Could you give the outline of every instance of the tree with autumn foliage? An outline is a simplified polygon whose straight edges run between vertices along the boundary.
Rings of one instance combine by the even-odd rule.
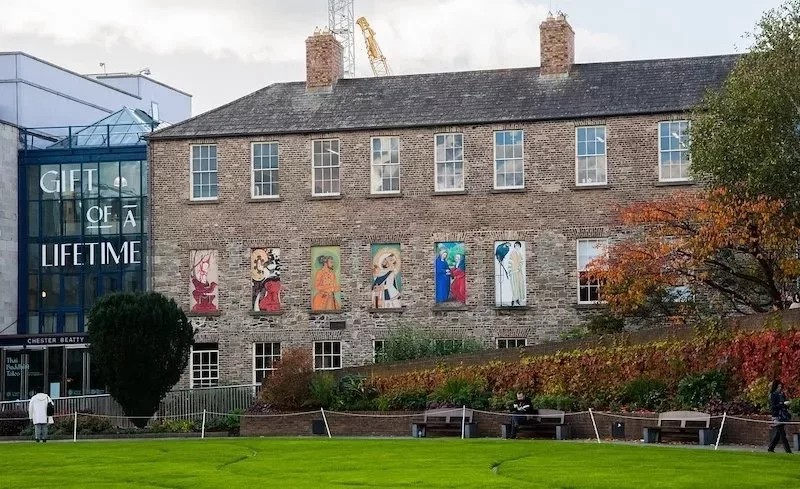
[[[615,315],[649,315],[686,316],[695,311],[706,299],[720,299],[726,309],[741,313],[764,312],[788,307],[791,296],[796,290],[796,279],[800,274],[800,260],[798,256],[798,237],[800,233],[800,221],[797,214],[788,212],[784,201],[761,195],[754,197],[719,189],[674,194],[661,200],[634,204],[621,209],[618,216],[620,224],[636,231],[632,235],[610,246],[607,255],[590,263],[590,279],[602,281],[601,296]]]

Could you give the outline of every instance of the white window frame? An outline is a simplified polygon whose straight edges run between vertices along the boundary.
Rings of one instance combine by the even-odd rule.
[[[373,342],[373,363],[375,363],[377,359],[377,344],[379,343],[383,345],[381,349],[385,348],[386,343],[386,339],[374,339]]]
[[[319,341],[314,341],[312,347],[313,370],[339,370],[343,368],[342,342],[339,340],[321,340]],[[339,360],[339,367],[325,367],[325,357],[331,357],[331,364],[333,365],[333,360],[338,356]],[[324,353],[324,347],[326,343],[331,343],[331,353],[329,354]],[[339,351],[338,355],[333,353],[333,344],[339,344]],[[323,353],[317,355],[316,350],[317,344],[321,344]],[[322,367],[317,368],[317,357],[322,358]]]
[[[465,156],[464,145],[465,147],[465,139],[463,133],[439,133],[434,135],[434,187],[436,192],[463,192],[465,188],[466,173]],[[439,137],[445,138],[445,144],[447,136],[461,136],[461,160],[443,161],[439,161],[437,148],[438,148],[437,142]],[[439,188],[439,165],[441,164],[446,165],[451,163],[455,165],[460,162],[461,166],[461,184],[460,188]],[[445,145],[445,154],[447,149],[446,145]]]
[[[336,138],[332,139],[311,139],[311,153],[312,175],[312,196],[337,196],[341,195],[341,184],[342,180],[341,169],[341,140]],[[316,168],[338,168],[338,177],[339,191],[335,192],[316,192]],[[330,152],[336,155],[337,165],[323,166],[316,167],[315,162],[315,150],[316,142],[323,146],[325,142],[331,143],[336,142],[337,150],[335,153],[331,148]],[[332,178],[330,182],[334,181]],[[321,155],[324,153],[318,153]]]
[[[210,349],[196,350],[192,347],[190,354],[190,389],[200,388],[215,387],[219,385],[219,349],[217,345],[217,349]],[[213,384],[205,385],[202,384],[204,378],[195,379],[195,374],[194,367],[196,362],[194,357],[195,353],[201,354],[201,360],[203,354],[216,354],[216,376],[204,380],[213,381]],[[212,363],[204,364],[201,362],[201,370],[203,365],[213,365]],[[195,384],[196,379],[201,384],[195,385]]]
[[[602,300],[592,301],[593,300],[585,301],[581,301],[581,273],[585,273],[586,269],[581,267],[581,263],[580,246],[581,242],[590,242],[588,241],[602,243],[603,249],[597,256],[602,256],[607,254],[609,243],[609,238],[585,238],[576,240],[576,256],[577,280],[577,294],[578,304],[603,304]],[[599,293],[601,285],[599,284],[595,286],[588,285],[590,291],[589,296],[591,296],[591,288],[596,287]]]
[[[401,173],[400,150],[400,136],[376,136],[371,138],[370,143],[370,190],[371,194],[379,195],[394,194],[401,194]],[[375,171],[378,166],[384,168],[390,166],[396,166],[398,175],[398,186],[397,190],[388,190],[375,191],[375,185],[377,180]],[[375,140],[381,140],[381,145],[380,154],[387,152],[383,148],[383,139],[389,143],[389,153],[391,159],[391,139],[397,140],[397,163],[392,163],[386,164],[380,163],[376,165],[375,160],[375,155],[374,144]]]
[[[280,342],[274,342],[265,341],[261,342],[254,342],[252,350],[253,380],[253,384],[258,384],[257,375],[259,371],[264,372],[266,378],[266,373],[276,370],[274,366],[276,360],[280,360],[282,356],[282,346]],[[256,361],[259,356],[265,359],[268,358],[272,358],[272,367],[268,368],[256,368]],[[267,345],[267,344],[271,345],[271,355],[257,355],[257,344]],[[278,355],[274,355],[275,345],[278,345]]]
[[[499,349],[506,349],[519,348],[528,346],[527,338],[521,338],[517,337],[513,338],[509,337],[502,338],[496,338],[496,347]],[[512,341],[516,343],[522,341],[523,345],[508,346],[508,342]],[[506,342],[506,346],[500,347],[501,342]]]
[[[602,186],[607,185],[608,179],[608,134],[607,125],[576,126],[575,131],[575,178],[576,186]],[[604,142],[604,153],[589,154],[583,155],[579,155],[579,144],[578,135],[580,130],[591,129],[597,129],[599,128],[603,129],[605,137]],[[580,182],[579,173],[580,158],[585,157],[597,157],[602,155],[604,159],[604,172],[605,178],[603,181],[593,182]]]
[[[190,194],[190,201],[211,201],[218,200],[219,196],[219,172],[218,149],[217,144],[213,143],[208,144],[194,144],[190,145],[189,156]],[[206,174],[213,174],[217,175],[216,190],[216,195],[214,196],[199,197],[194,195],[195,183],[195,175]],[[204,147],[208,147],[210,152],[212,146],[215,150],[215,154],[214,158],[215,168],[213,172],[210,170],[194,170],[194,148],[201,148]],[[211,160],[209,155],[209,165]],[[202,156],[200,158],[202,161]]]
[[[691,181],[689,174],[689,170],[691,163],[689,149],[691,143],[686,135],[686,147],[682,149],[667,149],[663,148],[662,143],[661,131],[662,125],[666,124],[670,125],[670,138],[674,137],[671,128],[671,124],[686,124],[686,130],[688,131],[690,127],[690,121],[686,120],[668,120],[666,121],[660,121],[658,125],[658,143],[659,151],[658,156],[659,178],[659,182],[678,182]],[[665,178],[663,174],[664,167],[662,157],[667,154],[675,152],[686,154],[686,177]],[[679,141],[683,134],[679,132]]]
[[[280,144],[276,141],[259,141],[251,143],[251,157],[250,168],[251,184],[250,186],[252,199],[267,200],[280,198]],[[263,168],[256,170],[255,167],[255,149],[256,145],[262,146],[262,160],[263,158],[263,146],[269,146],[274,145],[276,156],[277,168]],[[275,177],[274,184],[277,188],[278,192],[274,194],[262,195],[257,195],[255,177],[256,171],[263,172],[274,173]]]
[[[493,136],[494,157],[493,158],[494,163],[493,180],[494,189],[498,190],[521,189],[525,189],[525,170],[524,145],[525,137],[524,130],[520,129],[511,129],[509,130],[502,130],[494,131]],[[519,160],[522,164],[522,185],[512,185],[498,186],[497,183],[498,171],[497,173],[498,161],[497,152],[498,148],[497,141],[497,135],[500,133],[510,133],[513,132],[519,132],[521,136],[521,142],[522,152],[519,157],[505,158],[504,156],[503,161],[512,162]],[[517,173],[515,172],[511,172],[512,175]],[[505,144],[502,146],[510,146]]]

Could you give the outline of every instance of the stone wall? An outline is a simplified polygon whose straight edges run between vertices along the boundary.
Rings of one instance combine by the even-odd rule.
[[[411,437],[411,423],[422,422],[422,416],[404,412],[384,412],[335,413],[325,411],[331,435],[335,437],[358,436],[389,437]],[[313,414],[261,417],[244,417],[241,422],[241,436],[312,436],[312,420],[323,420],[322,414],[318,412]],[[752,416],[749,421],[727,418],[720,444],[761,446],[768,443],[770,432],[769,424],[760,422],[769,419],[762,416]],[[644,426],[657,426],[657,414],[646,413],[618,414],[593,413],[600,440],[611,440],[612,423],[619,422],[624,424],[625,440],[632,441],[642,440]],[[477,425],[477,437],[496,438],[501,436],[501,424],[510,422],[509,415],[474,412],[474,419]],[[596,439],[592,418],[587,412],[567,416],[565,422],[570,428],[572,438],[585,440]],[[722,416],[711,419],[711,427],[720,429]],[[797,426],[787,427],[788,435],[798,431]],[[664,442],[682,441],[666,436]],[[523,431],[519,436],[523,438],[528,435]]]
[[[3,292],[0,296],[0,334],[15,334],[17,330],[16,323],[18,316],[18,285],[17,266],[19,259],[18,244],[18,162],[17,158],[19,139],[17,127],[0,123],[0,261],[3,265],[0,269],[0,281],[3,285]]]
[[[181,141],[157,140],[151,146],[153,289],[171,297],[189,310],[189,250],[210,249],[219,250],[219,315],[193,318],[199,341],[219,343],[221,383],[252,381],[253,343],[267,341],[311,349],[314,340],[341,340],[344,367],[372,362],[373,340],[386,338],[391,329],[403,324],[436,330],[444,338],[473,337],[493,348],[497,338],[525,338],[530,345],[552,340],[583,321],[592,309],[578,304],[576,241],[582,238],[616,238],[624,232],[615,225],[614,212],[617,206],[667,195],[675,189],[658,183],[658,121],[681,117],[662,115],[567,121],[323,134],[225,138]],[[527,244],[527,307],[510,310],[495,307],[493,241],[498,240],[524,240]],[[467,307],[444,311],[435,307],[433,267],[436,241],[463,241],[467,245]],[[402,248],[403,311],[376,312],[370,308],[371,273],[370,245],[374,243],[400,243]],[[310,312],[311,267],[310,248],[317,245],[341,246],[343,308],[340,314],[322,315]],[[281,248],[282,314],[254,315],[251,308],[250,249],[265,247]],[[607,125],[608,185],[590,188],[575,186],[575,127],[592,124]],[[524,129],[525,189],[500,192],[493,187],[494,130]],[[401,195],[382,199],[370,194],[370,139],[373,135],[400,137]],[[464,135],[465,191],[444,195],[434,191],[434,134],[453,131]],[[341,197],[323,199],[312,197],[311,140],[335,137],[341,141]],[[250,199],[250,154],[252,141],[278,141],[280,148],[280,198],[268,201]],[[190,144],[211,143],[218,145],[219,197],[215,201],[190,202],[189,186]],[[346,321],[344,330],[329,328],[332,320]]]

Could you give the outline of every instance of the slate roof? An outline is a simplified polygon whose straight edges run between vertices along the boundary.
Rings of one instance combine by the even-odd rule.
[[[307,133],[377,129],[568,119],[687,111],[699,102],[706,90],[719,87],[738,59],[738,55],[582,64],[573,65],[569,78],[539,78],[539,68],[530,68],[424,74],[339,80],[332,91],[307,92],[304,82],[277,83],[220,107],[152,134],[149,139],[177,139],[203,137]]]

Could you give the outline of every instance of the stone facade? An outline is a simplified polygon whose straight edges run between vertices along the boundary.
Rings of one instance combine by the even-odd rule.
[[[341,340],[344,367],[368,363],[373,359],[373,340],[386,338],[392,328],[405,324],[436,330],[444,338],[475,338],[493,347],[497,338],[526,338],[530,344],[551,340],[580,323],[591,311],[578,304],[577,239],[619,237],[624,231],[615,225],[614,210],[618,205],[655,198],[675,190],[658,182],[658,122],[686,117],[675,114],[510,124],[347,132],[323,134],[152,141],[151,150],[153,290],[167,294],[189,310],[189,250],[208,249],[219,250],[219,315],[194,317],[199,342],[218,342],[221,384],[252,381],[254,342],[280,342],[283,347],[312,348],[314,340]],[[512,310],[495,307],[493,243],[497,240],[524,240],[527,244],[527,308]],[[467,305],[446,311],[435,307],[433,266],[436,241],[465,241],[467,253]],[[369,301],[372,278],[370,244],[399,242],[402,246],[403,312],[374,312]],[[311,313],[311,247],[317,245],[341,246],[342,312],[332,315]],[[256,315],[251,311],[250,249],[281,248],[282,314]],[[606,125],[608,185],[576,188],[576,126]],[[524,130],[525,189],[509,191],[494,190],[494,130]],[[370,194],[371,136],[398,136],[400,141],[401,195],[387,197]],[[464,192],[435,193],[434,136],[443,133],[461,133],[464,141]],[[311,147],[314,139],[340,139],[341,197],[332,198],[312,197]],[[191,144],[217,144],[220,195],[215,201],[190,202],[189,164]],[[251,199],[251,142],[277,141],[280,149],[279,200]],[[345,321],[345,329],[330,329],[330,321]]]
[[[541,76],[560,75],[567,75],[575,60],[575,34],[563,13],[556,17],[549,16],[540,26],[541,62]]]
[[[17,128],[0,122],[0,185],[0,261],[3,265],[0,269],[0,281],[3,285],[3,292],[0,296],[0,334],[15,334],[17,330],[16,323],[18,315],[18,281],[16,265],[19,261],[18,242],[18,169],[17,158],[19,139]]]

